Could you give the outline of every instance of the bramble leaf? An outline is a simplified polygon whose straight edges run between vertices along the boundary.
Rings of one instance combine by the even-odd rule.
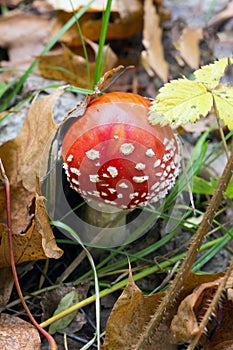
[[[215,108],[219,119],[223,120],[224,124],[227,125],[230,130],[233,130],[233,88],[225,87],[222,85],[220,89],[217,89],[213,91],[213,95]]]
[[[223,58],[201,68],[194,72],[194,80],[189,80],[185,77],[181,79],[172,80],[161,88],[156,98],[152,103],[149,114],[149,120],[152,125],[160,123],[162,125],[170,124],[178,126],[179,125],[197,121],[202,117],[206,117],[212,107],[214,107],[218,118],[223,120],[224,124],[228,126],[229,129],[233,129],[233,88],[219,83],[228,65],[233,64],[233,58]]]
[[[152,125],[159,123],[162,125],[171,124],[177,125],[181,124],[185,124],[189,122],[194,122],[202,117],[206,116],[210,110],[213,104],[213,100],[212,95],[205,86],[199,83],[183,78],[184,79],[173,80],[169,83],[165,84],[160,90],[159,94],[153,104],[150,110],[149,120]]]
[[[217,60],[213,63],[202,67],[194,72],[195,80],[193,81],[201,83],[207,86],[209,88],[207,89],[212,89],[216,87],[219,84],[220,80],[224,73],[228,65],[232,63],[230,59],[228,58],[223,58],[219,60]]]

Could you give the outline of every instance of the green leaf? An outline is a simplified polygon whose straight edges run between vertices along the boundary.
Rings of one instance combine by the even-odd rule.
[[[150,109],[149,121],[150,121],[152,125],[159,123],[162,125],[171,124],[178,125],[190,122],[194,122],[202,117],[206,116],[210,110],[213,104],[212,94],[208,92],[206,87],[199,83],[183,78],[184,79],[173,80],[162,87],[159,91],[159,93],[152,105]]]
[[[214,106],[219,119],[223,120],[224,124],[231,130],[233,130],[233,88],[226,87],[225,88],[223,84],[220,89],[213,90]]]
[[[54,313],[54,315],[56,315],[74,305],[78,302],[78,294],[76,290],[72,290],[71,292],[67,294],[61,299],[59,304],[57,308]],[[68,315],[64,317],[50,325],[49,329],[49,333],[52,334],[56,333],[57,330],[59,330],[63,329],[69,325],[75,317],[77,313],[78,312],[73,312]]]
[[[213,179],[209,182],[197,176],[194,176],[192,180],[193,180],[192,185],[192,190],[194,193],[206,195],[213,195],[213,194],[217,187],[218,183],[218,181],[214,180]],[[225,196],[229,198],[233,198],[233,181],[231,180],[229,184],[225,193]]]

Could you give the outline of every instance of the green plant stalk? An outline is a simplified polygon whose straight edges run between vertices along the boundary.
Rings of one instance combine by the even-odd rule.
[[[96,63],[94,75],[94,86],[96,86],[99,80],[103,73],[103,68],[101,67],[103,51],[104,46],[106,38],[107,30],[110,16],[111,10],[112,0],[108,0],[106,8],[103,14],[101,32],[100,31],[99,47],[98,52],[96,60]]]
[[[223,143],[224,148],[227,158],[229,157],[229,154],[227,145],[223,131],[223,130],[220,124],[220,119],[218,110],[216,104],[215,99],[213,99],[213,103],[214,109],[216,116],[217,123],[221,139]]]
[[[88,84],[89,88],[90,86],[91,79],[90,72],[90,67],[88,55],[86,47],[85,40],[82,33],[81,28],[79,24],[78,19],[77,19],[75,10],[73,5],[72,0],[69,0],[70,3],[75,17],[76,17],[76,23],[77,27],[80,37],[83,50],[84,56],[86,63],[87,70]]]
[[[66,316],[73,312],[78,310],[96,301],[96,295],[91,295],[93,296],[89,297],[64,311],[58,314],[53,316],[40,324],[40,326],[44,328],[48,326],[52,323],[60,319],[61,318]],[[100,291],[99,296],[101,298],[121,289],[122,289],[127,285],[128,279],[129,278],[127,278],[113,285],[112,287],[104,289],[105,290]],[[157,265],[155,265],[142,271],[134,275],[134,280],[136,281],[141,279],[156,272],[160,269]],[[184,258],[185,254],[186,253],[183,253],[171,259],[160,264],[160,268],[164,269],[172,264]]]
[[[28,97],[24,99],[14,106],[15,107],[11,109],[11,111],[5,113],[0,120],[0,123],[8,117],[11,113],[16,112],[20,107],[26,103],[31,101],[38,93],[39,92],[45,91],[47,89],[53,89],[65,86],[61,84],[52,84],[54,85],[49,85],[40,89],[37,91],[33,93]],[[86,95],[91,93],[94,91],[82,88],[78,88],[73,86],[71,86],[66,89],[69,91]]]
[[[147,350],[151,343],[150,341],[156,337],[156,332],[161,324],[165,324],[170,325],[172,319],[178,307],[181,297],[184,283],[188,278],[195,260],[205,237],[213,221],[226,189],[233,174],[233,152],[232,152],[225,167],[217,188],[213,196],[210,201],[202,221],[184,260],[172,284],[167,291],[165,296],[156,311],[156,313],[145,328],[138,341],[132,349],[135,350]]]
[[[225,247],[230,240],[232,240],[233,236],[233,230],[230,230],[227,234],[222,237],[221,236],[221,241],[219,241],[219,244],[215,245],[207,252],[200,257],[195,263],[192,270],[194,272],[199,271],[201,268],[203,266],[212,258],[223,248]]]
[[[144,269],[138,273],[136,273],[133,277],[136,282],[141,279],[157,272],[162,269],[164,270],[170,268],[177,262],[183,259],[186,253],[181,254],[171,258],[167,261],[161,263],[157,265],[153,265],[152,267]],[[100,297],[104,297],[106,295],[110,294],[115,291],[119,290],[123,288],[127,285],[128,279],[124,279],[112,287],[101,291],[100,293]],[[31,293],[30,295],[24,297],[24,301],[29,300],[33,297],[35,297],[47,292],[51,291],[59,287],[59,283],[54,285],[50,286]],[[200,252],[207,250],[216,245],[221,244],[222,239],[226,239],[223,236],[212,241],[206,243],[200,248]],[[81,301],[85,304],[82,306],[80,306],[80,303],[76,304],[77,310],[84,306],[86,306],[95,301],[95,294],[92,297],[85,299],[88,302]],[[8,308],[12,308],[20,303],[20,299],[13,301],[7,305]],[[64,284],[67,286],[73,285],[73,282]],[[49,322],[48,326],[50,324],[50,320]],[[233,235],[233,231],[231,234]],[[44,321],[47,322],[48,320]],[[77,282],[78,284],[78,279]]]
[[[47,53],[54,45],[61,36],[83,15],[95,0],[91,0],[76,14],[71,18],[55,36],[45,47],[42,51],[40,55],[43,55]],[[31,64],[29,67],[21,77],[18,83],[12,92],[10,92],[7,98],[2,104],[0,107],[0,111],[4,111],[8,106],[13,97],[16,95],[23,85],[29,75],[38,63],[39,59],[35,59]]]

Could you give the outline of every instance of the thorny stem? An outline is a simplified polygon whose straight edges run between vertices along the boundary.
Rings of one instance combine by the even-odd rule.
[[[10,184],[3,165],[1,158],[0,159],[0,179],[4,181],[5,187],[6,202],[7,218],[8,232],[9,244],[9,248],[10,260],[12,271],[13,277],[15,282],[15,286],[22,304],[28,316],[32,323],[41,333],[48,341],[50,345],[50,349],[53,350],[58,350],[56,343],[53,337],[40,326],[34,318],[29,309],[25,301],[20,287],[16,269],[14,256],[13,249],[13,240],[11,216],[11,209],[10,188]]]
[[[136,350],[145,350],[150,347],[151,339],[155,339],[156,330],[158,330],[161,324],[170,324],[173,317],[178,307],[184,284],[187,280],[191,271],[194,262],[205,237],[206,236],[213,221],[226,189],[233,174],[233,151],[229,158],[217,187],[210,201],[201,223],[197,231],[192,243],[182,264],[172,284],[167,291],[165,296],[157,309],[155,314],[147,325],[144,331],[141,335],[136,345],[131,349]]]

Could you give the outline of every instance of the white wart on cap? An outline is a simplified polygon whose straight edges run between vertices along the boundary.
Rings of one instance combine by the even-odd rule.
[[[63,141],[63,148],[64,168],[69,182],[72,188],[85,198],[103,202],[122,209],[133,209],[140,206],[145,206],[149,203],[153,203],[165,197],[174,184],[179,173],[180,163],[179,146],[175,135],[169,126],[150,125],[147,118],[149,108],[151,104],[149,100],[136,94],[122,93],[109,93],[94,100],[87,108],[83,117],[78,119],[67,132]]]

